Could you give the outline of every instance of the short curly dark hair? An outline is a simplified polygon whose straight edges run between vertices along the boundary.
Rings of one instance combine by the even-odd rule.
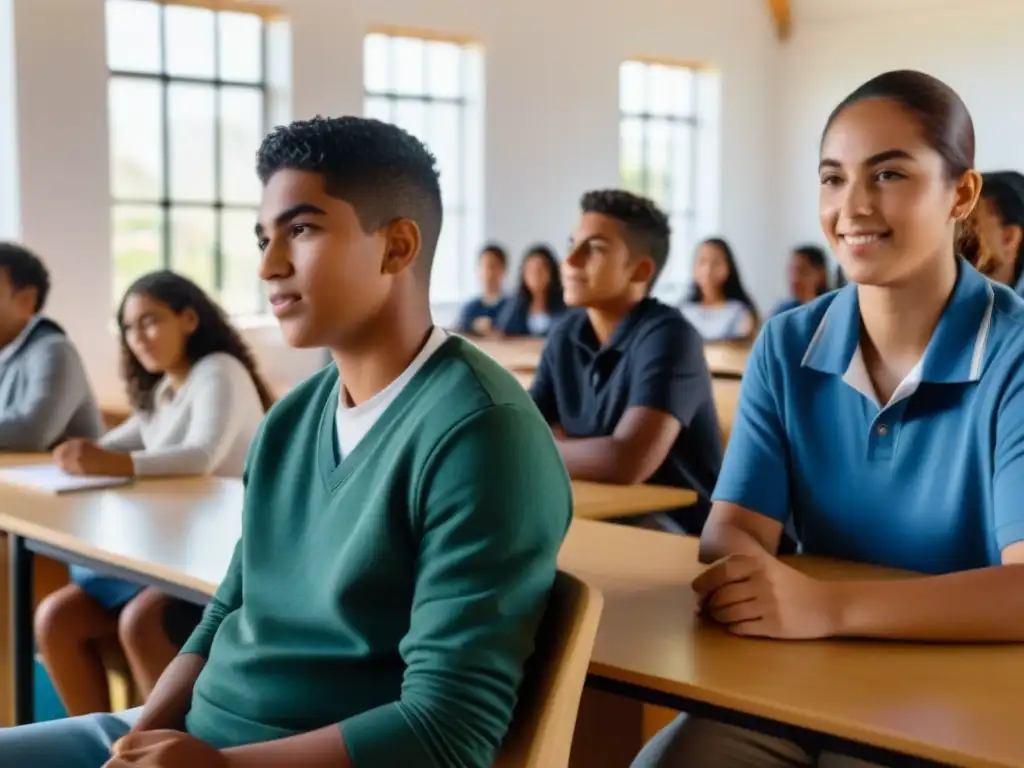
[[[579,201],[583,213],[598,213],[620,221],[623,225],[630,250],[636,254],[650,257],[656,266],[650,285],[654,284],[666,264],[669,255],[671,230],[667,216],[652,200],[623,190],[611,189],[586,192]]]
[[[418,139],[397,126],[377,120],[352,116],[329,118],[319,116],[277,127],[265,137],[257,153],[257,173],[264,186],[277,171],[285,169],[313,172],[323,176],[327,193],[352,205],[365,232],[372,233],[398,219],[405,218],[415,222],[421,231],[421,252],[416,265],[420,273],[428,278],[443,219],[443,210],[436,159]]]
[[[31,251],[23,246],[12,242],[0,242],[0,268],[7,272],[11,286],[16,290],[32,287],[36,289],[34,312],[40,312],[44,307],[50,291],[50,280],[48,271],[40,258]]]

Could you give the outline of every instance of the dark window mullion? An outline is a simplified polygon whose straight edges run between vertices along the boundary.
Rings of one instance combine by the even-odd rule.
[[[171,268],[171,256],[173,245],[171,221],[171,172],[170,149],[170,113],[169,82],[166,77],[168,66],[168,57],[167,53],[168,39],[166,24],[167,5],[161,5],[159,16],[159,29],[161,45],[161,90],[162,112],[161,158],[163,174],[163,195],[161,203],[162,213],[162,247],[161,262],[166,269]]]
[[[222,292],[224,275],[223,254],[223,189],[222,156],[223,152],[221,124],[222,120],[222,86],[214,84],[214,120],[212,128],[213,132],[214,166],[214,206],[215,218],[213,251],[211,255],[214,261],[214,288],[218,293]],[[213,47],[214,63],[214,71],[217,83],[220,83],[220,33],[221,13],[214,12],[214,43]]]

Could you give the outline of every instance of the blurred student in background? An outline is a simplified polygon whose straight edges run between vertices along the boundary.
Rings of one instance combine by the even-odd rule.
[[[22,246],[12,243],[0,242],[0,451],[36,452],[49,450],[56,444],[71,437],[96,438],[102,431],[102,419],[82,362],[73,344],[59,325],[42,314],[50,289],[49,274],[40,259]]]
[[[122,368],[133,414],[95,443],[83,438],[66,441],[54,450],[54,461],[67,472],[83,475],[132,476],[241,476],[248,447],[273,399],[257,370],[251,353],[220,307],[192,281],[171,271],[158,271],[139,278],[128,290],[116,315],[121,333]],[[108,710],[109,690],[100,648],[103,640],[119,641],[143,696],[147,696],[198,622],[202,611],[150,588],[74,565],[70,567],[71,583],[45,598],[36,613],[36,636],[50,677],[71,716]]]
[[[698,248],[694,269],[693,282],[689,294],[680,308],[683,314],[706,341],[749,340],[756,334],[758,323],[757,309],[744,288],[732,250],[725,240],[718,238],[704,240]]]
[[[1024,280],[1021,275],[1024,270],[1024,176],[1015,172],[983,174],[983,185],[977,211],[978,224],[986,245],[994,253],[993,266],[988,275],[993,279],[1011,286],[1020,295],[1024,295]]]
[[[788,272],[791,297],[779,303],[770,314],[773,316],[779,313],[808,303],[830,289],[826,254],[820,247],[813,245],[803,245],[793,250]]]
[[[481,295],[464,304],[456,328],[460,333],[480,335],[488,335],[494,330],[495,322],[507,300],[504,294],[504,282],[507,271],[507,253],[503,247],[495,243],[489,243],[482,248],[478,258],[478,275],[481,287]]]
[[[553,250],[545,245],[536,245],[527,250],[521,266],[519,287],[517,293],[507,301],[496,321],[498,331],[508,336],[545,336],[566,308],[558,263]]]

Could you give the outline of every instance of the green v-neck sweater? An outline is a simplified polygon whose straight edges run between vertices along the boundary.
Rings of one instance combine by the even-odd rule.
[[[423,366],[351,453],[338,463],[335,440],[338,376],[331,365],[287,395],[270,411],[251,447],[246,468],[243,532],[224,580],[183,652],[208,659],[194,689],[186,731],[219,748],[272,740],[338,724],[356,768],[489,768],[510,722],[518,688],[555,575],[557,555],[571,519],[571,487],[550,432],[526,392],[503,368],[467,341],[452,336]]]

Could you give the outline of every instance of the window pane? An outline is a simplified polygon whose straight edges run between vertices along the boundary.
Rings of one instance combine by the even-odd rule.
[[[388,99],[375,97],[367,97],[364,101],[364,113],[366,117],[380,120],[386,122],[392,122],[392,104]]]
[[[263,28],[261,19],[253,14],[234,12],[220,12],[217,21],[219,40],[219,76],[222,80],[256,83],[262,81],[263,67],[262,33]]]
[[[159,73],[161,66],[160,14],[161,6],[156,3],[140,2],[136,0],[108,0],[106,4],[106,30],[107,58],[109,67],[114,70],[153,73]]]
[[[378,34],[371,34],[366,36],[364,43],[364,83],[366,91],[375,92],[385,92],[391,90],[391,84],[389,80],[389,51],[391,38],[387,36]]]
[[[648,68],[646,110],[649,114],[658,115],[666,115],[671,113],[676,103],[676,97],[673,92],[675,85],[674,68],[658,65],[653,65]]]
[[[222,231],[223,285],[220,298],[226,312],[233,315],[254,314],[265,311],[266,305],[262,300],[258,271],[260,256],[254,233],[254,227],[257,215],[255,210],[234,211],[225,209],[222,214]]]
[[[690,68],[676,67],[668,70],[668,101],[667,110],[668,114],[679,117],[693,117],[695,112],[693,86],[694,88],[694,72]]]
[[[418,39],[405,37],[397,37],[392,39],[390,62],[393,67],[390,80],[390,86],[397,93],[409,95],[424,95],[424,42]]]
[[[108,92],[110,120],[110,157],[112,193],[115,199],[159,200],[162,196],[163,183],[162,148],[162,103],[159,83],[155,81],[113,77],[109,82]]]
[[[463,226],[463,218],[458,211],[444,210],[444,222],[433,261],[431,273],[431,299],[438,302],[458,301],[463,298],[460,288],[459,253],[460,232]]]
[[[260,185],[255,172],[255,156],[264,135],[263,96],[258,89],[225,87],[221,91],[221,120],[219,125],[221,144],[221,180],[223,201],[231,203],[258,203],[260,198]]]
[[[211,86],[173,83],[168,86],[168,102],[170,122],[169,148],[171,193],[172,199],[188,201],[213,201],[215,196],[215,152],[214,148],[215,128],[215,89]]]
[[[163,214],[158,206],[115,205],[112,212],[112,229],[114,298],[115,304],[119,303],[129,285],[139,276],[163,267]]]
[[[171,239],[171,253],[170,268],[190,278],[212,295],[214,291],[215,263],[216,221],[215,213],[212,209],[196,208],[172,208],[170,215]]]
[[[643,112],[645,100],[645,83],[646,65],[638,62],[624,62],[620,68],[620,108],[623,112],[635,114]]]
[[[641,194],[646,192],[645,176],[643,162],[643,124],[641,120],[634,118],[623,118],[620,123],[620,183],[624,189]]]
[[[669,123],[661,120],[650,120],[646,126],[646,152],[645,165],[647,169],[647,195],[663,208],[667,208],[671,205],[672,177],[671,136]]]
[[[424,102],[410,99],[402,99],[395,102],[394,122],[420,140],[425,142],[426,130],[426,110]]]
[[[463,185],[463,149],[465,142],[463,127],[464,109],[457,105],[440,103],[431,104],[429,112],[429,125],[427,137],[428,146],[437,159],[440,173],[440,186],[445,206],[461,206],[466,203]]]
[[[427,46],[427,58],[426,67],[428,80],[427,89],[428,93],[435,97],[458,97],[462,94],[461,79],[461,48],[458,44],[443,42],[429,42]]]
[[[672,124],[672,169],[673,183],[672,198],[669,204],[672,211],[679,212],[686,212],[690,210],[694,203],[692,198],[694,169],[693,158],[695,131],[690,124]]]
[[[173,5],[168,5],[164,7],[165,19],[167,73],[173,75],[210,78],[215,76],[214,12],[206,9]]]

